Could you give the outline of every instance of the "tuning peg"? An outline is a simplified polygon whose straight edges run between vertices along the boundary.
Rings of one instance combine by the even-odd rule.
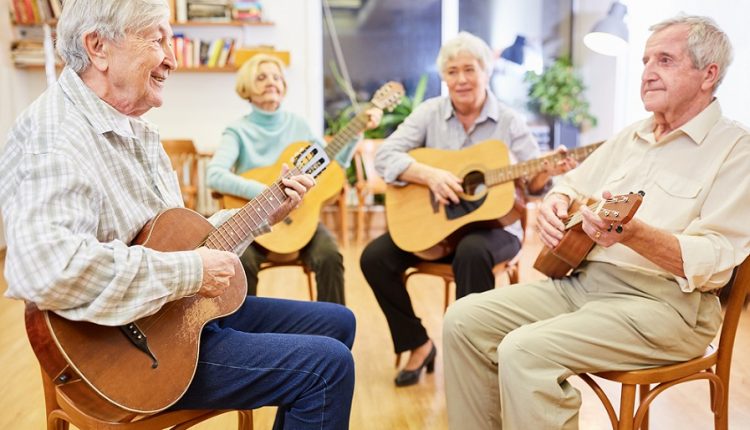
[[[641,197],[645,196],[645,192],[643,190],[639,190],[641,191],[638,191],[638,193]]]
[[[616,229],[615,228],[616,233],[620,234],[621,232],[622,234],[623,228],[621,225],[618,225]]]

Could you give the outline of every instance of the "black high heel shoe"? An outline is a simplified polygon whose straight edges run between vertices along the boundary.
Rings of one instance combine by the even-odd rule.
[[[422,368],[426,368],[426,373],[434,373],[435,361],[437,350],[434,343],[430,352],[421,365],[417,369],[411,370],[401,370],[398,374],[395,380],[395,385],[401,387],[416,384],[420,379]]]

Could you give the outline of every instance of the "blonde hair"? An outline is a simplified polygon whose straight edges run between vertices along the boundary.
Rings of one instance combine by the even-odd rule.
[[[283,91],[282,96],[286,95],[287,85],[285,77],[283,64],[280,59],[274,56],[266,54],[256,54],[244,63],[237,72],[236,79],[236,85],[235,89],[237,94],[243,99],[251,101],[251,97],[263,93],[256,86],[256,78],[259,72],[260,65],[264,63],[271,63],[277,66],[281,74],[283,85]]]

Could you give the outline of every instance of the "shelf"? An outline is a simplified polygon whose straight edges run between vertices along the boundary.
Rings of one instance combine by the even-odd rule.
[[[185,72],[190,73],[232,73],[237,71],[237,67],[232,65],[221,67],[210,67],[206,66],[192,67],[181,67],[177,69],[174,73],[180,74]]]
[[[177,27],[209,27],[232,26],[236,27],[255,26],[271,26],[276,25],[270,21],[252,22],[254,21],[203,21],[191,20],[193,21],[172,22],[171,25]]]

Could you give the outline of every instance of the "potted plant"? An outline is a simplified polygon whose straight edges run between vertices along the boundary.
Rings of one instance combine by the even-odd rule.
[[[589,104],[583,94],[585,87],[580,77],[575,71],[567,58],[558,58],[540,74],[533,72],[528,72],[524,80],[530,84],[529,90],[530,108],[545,116],[550,124],[552,148],[561,142],[569,147],[577,146],[578,134],[582,127],[596,126],[597,120],[589,111]]]

